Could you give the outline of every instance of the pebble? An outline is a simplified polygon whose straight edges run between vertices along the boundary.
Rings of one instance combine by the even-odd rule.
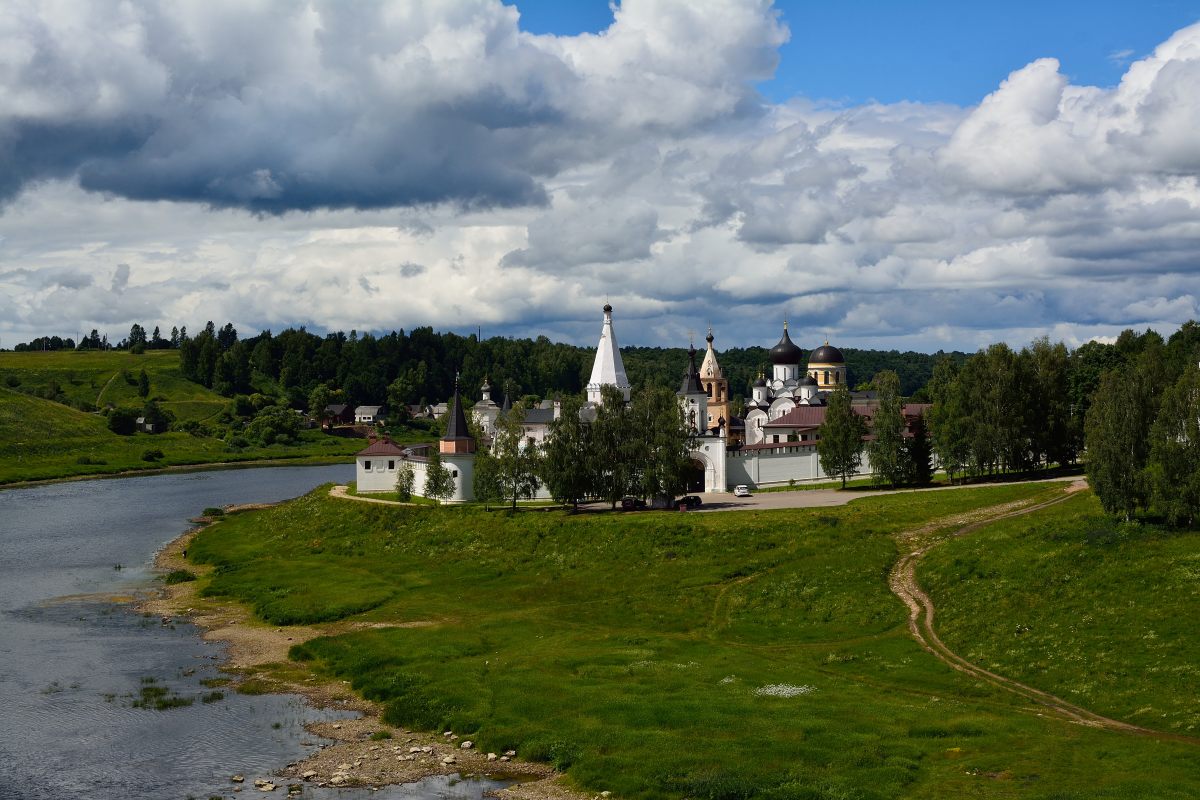
[[[245,780],[244,776],[240,774],[235,775],[231,776],[230,780],[235,783],[241,783]]]
[[[489,752],[487,755],[487,760],[490,761],[495,761],[497,758],[497,754],[493,752]]]
[[[316,777],[318,773],[313,770],[308,770],[301,775],[302,779],[309,780]]]
[[[461,749],[472,749],[474,745],[472,741],[466,740],[459,745]]]
[[[505,751],[504,755],[509,757],[513,757],[517,755],[515,750],[507,750],[509,751]]]

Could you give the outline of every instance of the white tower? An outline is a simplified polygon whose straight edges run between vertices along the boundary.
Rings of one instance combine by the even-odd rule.
[[[608,303],[603,307],[604,321],[590,379],[586,387],[588,402],[601,404],[601,386],[612,385],[620,389],[626,402],[630,400],[631,386],[627,377],[612,325],[612,307]]]

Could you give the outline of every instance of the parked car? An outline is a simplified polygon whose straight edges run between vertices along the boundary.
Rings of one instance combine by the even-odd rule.
[[[693,495],[688,495],[679,499],[678,503],[685,504],[690,508],[696,508],[702,505],[702,500],[699,496]]]
[[[632,496],[626,496],[621,499],[621,508],[624,510],[631,510],[646,509],[646,500]]]
[[[751,497],[751,491],[747,485],[736,485],[733,493],[735,497]]]

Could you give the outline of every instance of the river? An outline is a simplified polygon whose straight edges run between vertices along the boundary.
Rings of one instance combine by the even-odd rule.
[[[301,495],[321,483],[353,479],[353,465],[226,470],[82,481],[0,491],[0,800],[59,800],[63,798],[154,800],[258,795],[249,784],[309,754],[325,742],[303,730],[305,722],[345,715],[313,708],[294,695],[243,696],[226,689],[218,700],[201,681],[220,677],[223,647],[202,641],[193,625],[144,617],[133,610],[128,596],[154,585],[153,556],[158,549],[181,534],[205,507],[280,500]],[[441,777],[406,786],[367,790],[303,788],[304,798],[477,798],[498,783]],[[160,711],[134,706],[144,686],[166,687],[170,695],[192,700],[192,705]],[[245,791],[235,796],[231,774],[246,775]]]

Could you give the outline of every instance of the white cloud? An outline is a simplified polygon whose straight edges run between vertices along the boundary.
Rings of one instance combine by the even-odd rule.
[[[316,329],[442,328],[594,340],[599,306],[608,298],[617,308],[622,343],[678,343],[713,323],[720,346],[773,344],[785,315],[798,341],[867,346],[970,349],[1001,338],[1019,345],[1044,332],[1074,344],[1128,327],[1176,325],[1195,314],[1200,235],[1200,25],[1180,30],[1108,89],[1072,85],[1052,58],[1019,68],[975,108],[907,103],[840,108],[800,98],[770,106],[752,87],[772,72],[788,30],[766,2],[624,0],[607,31],[569,38],[522,33],[515,10],[496,1],[280,3],[124,3],[108,14],[87,6],[22,3],[0,21],[0,189],[10,199],[0,214],[0,332],[5,340],[97,326],[120,338],[132,323],[170,325],[230,320],[242,331],[304,323]]]

